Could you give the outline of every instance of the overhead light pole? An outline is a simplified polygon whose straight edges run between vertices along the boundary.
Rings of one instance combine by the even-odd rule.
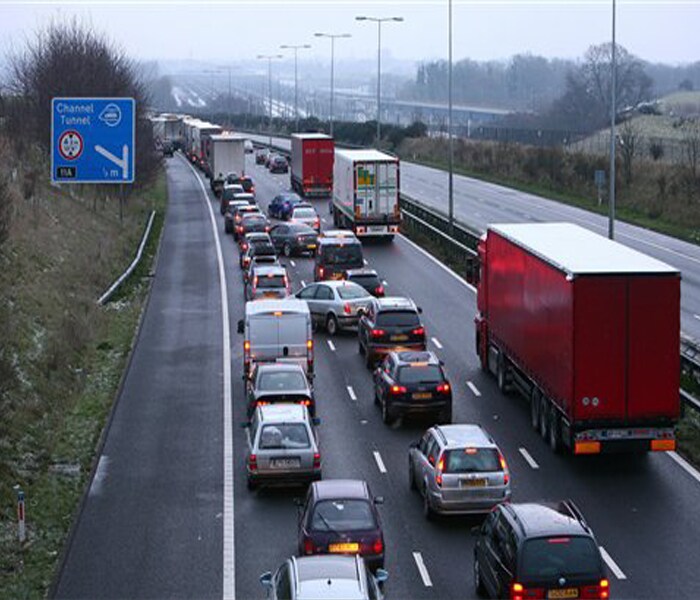
[[[331,41],[331,79],[330,102],[330,136],[333,137],[333,108],[334,86],[334,47],[335,39],[342,38],[348,38],[352,37],[351,34],[332,34],[320,32],[313,34],[317,37],[329,38]]]
[[[307,44],[299,45],[285,45],[280,45],[280,49],[292,49],[294,52],[294,79],[295,83],[294,92],[294,101],[295,123],[295,131],[298,132],[299,130],[298,95],[298,75],[297,67],[298,49],[310,49],[311,45]]]
[[[357,16],[354,18],[358,21],[369,21],[376,22],[378,26],[378,38],[377,61],[377,112],[376,135],[376,144],[379,145],[381,137],[381,129],[380,125],[381,117],[381,26],[383,22],[388,22],[392,21],[397,22],[403,22],[403,17],[380,17]]]
[[[615,190],[616,166],[615,162],[616,154],[616,145],[615,141],[616,135],[616,81],[617,77],[616,58],[616,1],[612,0],[612,38],[611,61],[611,118],[610,141],[610,162],[609,203],[609,228],[608,235],[611,240],[614,239],[615,201]]]
[[[268,85],[269,107],[269,148],[272,149],[272,89],[271,66],[272,60],[277,59],[281,59],[284,57],[280,54],[275,55],[257,55],[257,59],[264,59],[268,61]]]
[[[448,0],[448,139],[449,159],[448,190],[448,208],[449,226],[450,236],[454,231],[454,188],[453,184],[454,168],[454,147],[452,117],[453,93],[453,88],[452,69],[453,63],[452,50],[452,0]]]

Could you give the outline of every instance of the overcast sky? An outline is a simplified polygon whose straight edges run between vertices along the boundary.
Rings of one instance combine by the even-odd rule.
[[[447,0],[358,1],[334,0],[245,1],[227,0],[196,2],[181,0],[73,1],[69,2],[0,0],[0,53],[5,53],[19,44],[37,28],[57,19],[78,15],[109,36],[135,58],[144,60],[189,58],[222,61],[254,58],[257,54],[278,53],[280,44],[313,44],[313,48],[299,53],[300,62],[304,55],[325,60],[330,54],[330,40],[314,38],[314,32],[351,33],[352,39],[336,40],[336,59],[376,57],[378,27],[373,23],[354,21],[357,15],[381,17],[402,16],[405,22],[382,25],[382,48],[396,58],[420,61],[447,57]],[[453,0],[454,60],[467,57],[476,60],[503,59],[517,53],[531,53],[551,57],[574,58],[582,56],[588,46],[611,40],[611,0],[477,0],[467,1]],[[700,0],[618,0],[618,42],[635,54],[651,62],[684,63],[700,60]]]

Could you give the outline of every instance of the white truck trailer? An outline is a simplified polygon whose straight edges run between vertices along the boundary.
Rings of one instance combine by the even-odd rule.
[[[205,162],[204,166],[205,172],[210,179],[211,188],[216,193],[223,189],[225,177],[230,173],[245,175],[245,137],[231,133],[222,133],[220,134],[211,134],[205,137]]]
[[[334,164],[332,210],[335,227],[348,227],[359,237],[384,237],[390,239],[398,232],[401,220],[399,205],[399,159],[392,155],[375,150],[336,150]]]

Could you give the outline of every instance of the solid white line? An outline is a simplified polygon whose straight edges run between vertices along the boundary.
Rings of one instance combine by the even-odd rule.
[[[431,339],[433,343],[438,349],[442,349],[443,347],[443,346],[439,341],[437,338],[433,337]]]
[[[335,352],[336,350],[336,348],[334,344],[331,340],[327,340],[327,343],[331,351]]]
[[[301,285],[302,287],[306,287],[306,284],[304,280],[301,280]]]
[[[379,451],[373,451],[373,455],[378,468],[380,472],[380,473],[384,474],[387,473],[387,470]]]
[[[474,394],[475,396],[480,397],[481,393],[475,385],[471,381],[467,381],[466,383],[467,385]]]
[[[214,238],[218,267],[220,289],[223,336],[223,417],[224,433],[223,464],[224,470],[223,529],[223,599],[235,598],[235,555],[234,508],[233,467],[234,462],[232,438],[231,353],[229,309],[224,263],[218,229],[212,208],[206,190],[200,177],[190,163],[186,161],[199,183],[205,203],[208,208]]]
[[[356,401],[358,399],[357,398],[353,389],[352,386],[346,386],[346,388],[350,397],[352,401]]]
[[[664,453],[675,462],[683,469],[692,477],[698,482],[700,483],[700,472],[696,469],[677,453],[673,451]]]
[[[599,547],[602,556],[604,560],[617,579],[622,580],[626,580],[627,578],[625,574],[615,562],[603,546]]]
[[[424,585],[426,587],[432,587],[432,582],[422,556],[420,552],[413,552],[413,557]]]
[[[460,283],[476,294],[476,288],[467,282],[453,271],[429,253],[414,242],[402,234],[398,234],[398,236],[421,253],[427,258],[433,262]]]
[[[696,314],[695,314],[692,316],[696,319],[700,320],[700,315]]]
[[[296,267],[295,261],[290,259],[290,263],[292,267]]]
[[[520,453],[532,469],[539,470],[539,465],[533,458],[525,448],[522,447],[518,449]]]
[[[107,455],[102,455],[99,460],[89,491],[89,496],[101,495],[103,485],[106,478],[110,460]]]
[[[367,259],[363,259],[363,262],[366,267],[368,264],[368,263]]]

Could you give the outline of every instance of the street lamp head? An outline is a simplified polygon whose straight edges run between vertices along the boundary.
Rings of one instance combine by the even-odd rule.
[[[402,22],[404,21],[403,17],[393,17],[393,19],[391,20],[398,22]]]
[[[314,36],[317,37],[324,37],[327,35],[323,33],[314,33]]]
[[[363,16],[357,16],[356,15],[355,20],[360,21],[368,20],[367,19],[367,17]]]

